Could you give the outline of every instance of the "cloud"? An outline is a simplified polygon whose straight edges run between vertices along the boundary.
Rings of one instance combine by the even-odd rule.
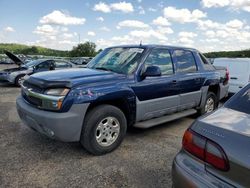
[[[202,0],[202,2],[201,2],[204,7],[209,8],[216,7],[214,8],[223,7],[228,7],[233,10],[243,10],[249,12],[250,12],[250,1],[248,0]]]
[[[93,10],[95,11],[99,11],[105,13],[109,13],[113,10],[116,11],[120,11],[124,13],[126,13],[133,12],[134,10],[133,5],[130,3],[128,3],[124,1],[122,2],[107,4],[103,2],[98,2],[100,3],[95,4]]]
[[[196,37],[197,35],[197,34],[192,32],[188,32],[182,31],[184,32],[180,32],[178,35],[179,37],[192,38]]]
[[[105,26],[103,27],[101,27],[100,30],[108,32],[111,30]]]
[[[95,19],[98,21],[103,22],[104,20],[104,18],[103,17],[99,17]]]
[[[143,30],[145,31],[137,30],[131,31],[129,34],[134,37],[138,39],[142,39],[149,38],[153,37],[159,40],[168,40],[168,38],[162,33],[158,31],[156,31],[152,29],[151,29],[147,31]]]
[[[167,19],[161,16],[157,17],[157,18],[153,20],[153,24],[155,25],[162,26],[170,26],[171,24]]]
[[[234,29],[241,29],[243,27],[244,23],[241,21],[237,19],[233,19],[235,20],[232,20],[226,23],[226,27],[227,26]]]
[[[84,18],[73,17],[68,14],[62,12],[58,10],[55,10],[49,14],[44,16],[40,19],[40,23],[45,24],[62,25],[83,25],[85,23],[86,19]]]
[[[69,39],[74,37],[74,34],[70,33],[64,33],[63,36],[65,39]]]
[[[4,28],[4,31],[7,32],[15,32],[14,28],[9,26],[8,26]]]
[[[95,4],[93,10],[95,11],[99,11],[104,13],[108,13],[112,11],[111,10],[109,6],[108,4],[107,6],[107,4],[103,2],[99,2],[98,4]]]
[[[118,28],[123,27],[138,28],[147,28],[150,26],[148,25],[143,22],[136,20],[125,20],[118,23]]]
[[[35,30],[32,32],[40,35],[50,36],[48,35],[56,35],[58,32],[58,28],[55,28],[50,25],[44,24],[46,25],[38,26],[37,26]]]
[[[197,9],[191,11],[187,9],[177,9],[174,7],[167,7],[165,8],[164,9],[164,17],[169,19],[169,20],[181,23],[185,23],[196,22],[201,19],[206,17],[206,13],[203,12]]]
[[[144,15],[145,13],[145,11],[143,7],[141,6],[138,7],[139,13],[139,14]]]
[[[134,10],[133,5],[130,3],[128,3],[124,1],[122,2],[116,3],[112,3],[110,6],[111,9],[119,11],[126,13],[133,12]]]
[[[89,36],[95,36],[96,35],[95,32],[91,31],[90,31],[86,34]]]
[[[156,12],[158,10],[154,8],[149,7],[151,8],[148,8],[148,11],[152,12]]]

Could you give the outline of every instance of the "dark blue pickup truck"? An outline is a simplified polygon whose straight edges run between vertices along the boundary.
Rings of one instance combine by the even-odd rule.
[[[217,107],[219,100],[227,95],[228,85],[228,80],[223,78],[220,74],[206,59],[200,52],[194,49],[178,47],[154,45],[139,45],[135,46],[119,46],[107,48],[98,55],[83,69],[73,69],[39,73],[30,76],[22,85],[22,94],[17,99],[17,108],[20,118],[31,128],[52,138],[68,142],[80,141],[86,150],[95,155],[100,155],[111,151],[120,145],[126,133],[127,127],[132,126],[140,128],[148,128],[157,125],[179,118],[197,113],[203,114],[212,111]]]

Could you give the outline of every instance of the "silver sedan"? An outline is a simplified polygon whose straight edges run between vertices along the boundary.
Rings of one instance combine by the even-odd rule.
[[[202,117],[192,124],[188,130],[184,134],[181,151],[177,155],[174,160],[172,170],[173,187],[236,187],[250,187],[250,136],[250,84],[235,95],[221,108],[211,114]]]

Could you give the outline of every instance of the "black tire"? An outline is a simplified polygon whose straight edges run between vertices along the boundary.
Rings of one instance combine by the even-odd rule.
[[[204,104],[200,110],[198,112],[199,115],[202,115],[208,113],[206,109],[206,105],[209,99],[212,99],[214,102],[214,107],[212,111],[216,109],[218,106],[218,100],[216,96],[213,92],[208,92],[207,95],[206,100]]]
[[[26,75],[18,75],[15,79],[15,86],[20,87],[21,86],[19,80],[25,76]]]
[[[127,122],[124,113],[118,108],[114,106],[110,105],[101,105],[94,108],[88,112],[85,118],[82,129],[80,141],[82,145],[86,150],[92,154],[96,155],[100,155],[108,153],[112,151],[118,147],[120,145],[124,138],[127,130]],[[120,130],[118,135],[116,139],[111,145],[107,146],[103,146],[98,143],[97,138],[97,131],[99,123],[103,122],[102,120],[109,117],[113,117],[117,119],[118,121],[120,126]]]

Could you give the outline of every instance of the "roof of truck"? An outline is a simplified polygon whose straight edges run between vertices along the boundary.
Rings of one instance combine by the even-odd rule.
[[[141,44],[137,45],[122,45],[112,46],[108,48],[113,48],[124,47],[122,48],[128,47],[132,47],[136,48],[134,47],[141,48],[151,48],[162,47],[170,49],[184,49],[193,51],[197,51],[196,49],[187,47],[177,46],[166,45],[152,44]]]

